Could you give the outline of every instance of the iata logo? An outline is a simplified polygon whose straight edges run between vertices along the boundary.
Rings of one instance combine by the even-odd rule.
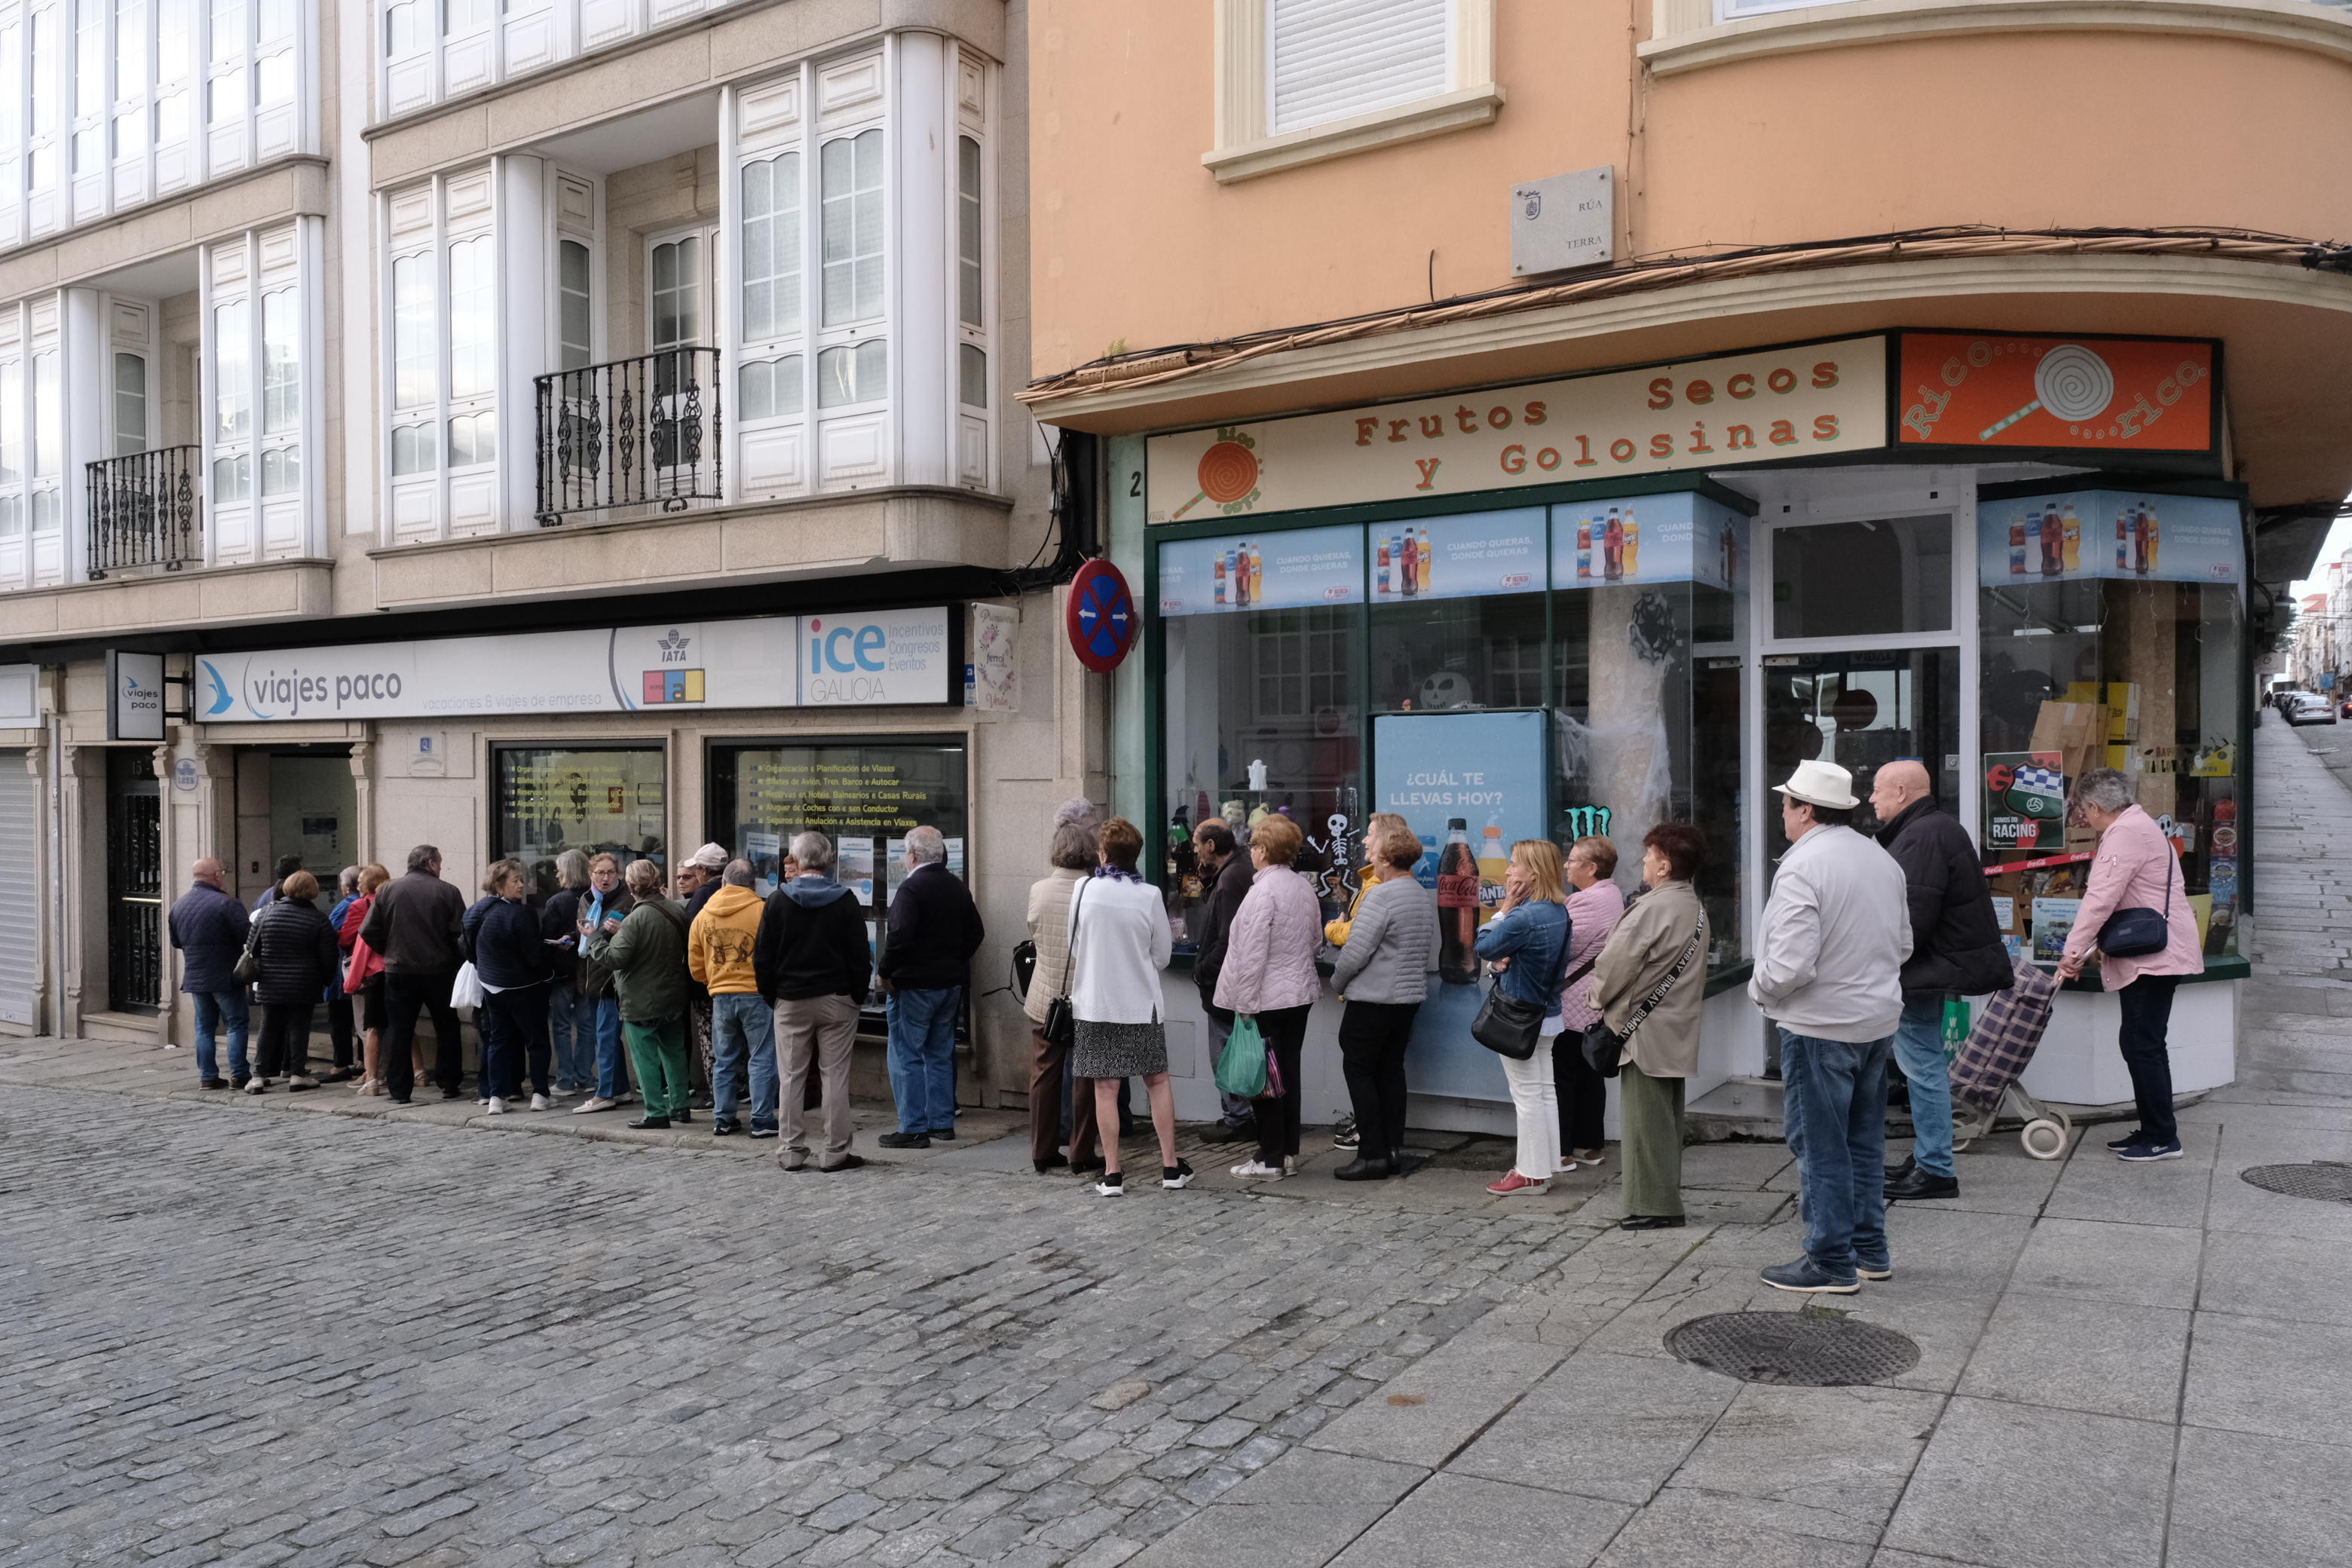
[[[656,641],[662,668],[643,672],[643,702],[648,705],[703,702],[705,699],[705,671],[700,668],[675,668],[686,664],[692,637],[673,628]]]

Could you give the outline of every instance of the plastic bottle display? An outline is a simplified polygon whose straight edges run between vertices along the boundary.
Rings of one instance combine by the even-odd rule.
[[[1479,916],[1478,897],[1479,870],[1467,840],[1466,818],[1449,818],[1445,841],[1438,859],[1436,887],[1441,940],[1439,970],[1443,983],[1471,985],[1476,982],[1478,963],[1475,950]]]
[[[1497,822],[1490,821],[1484,828],[1476,859],[1478,880],[1479,921],[1482,926],[1493,918],[1506,896],[1505,882],[1509,864]]]
[[[1401,559],[1402,592],[1408,597],[1417,595],[1418,544],[1412,531],[1407,530],[1404,535]]]
[[[2069,574],[2078,573],[2081,565],[2081,525],[2075,508],[2070,503],[2064,509],[2062,521],[2063,533],[2063,570]]]
[[[2144,576],[2148,571],[2147,512],[2145,507],[2135,504],[2131,510],[2132,517],[2131,539],[2132,550],[2132,571]]]
[[[1226,605],[1228,600],[1227,552],[1220,551],[1213,564],[1213,604],[1221,607]]]
[[[2041,571],[2043,575],[2054,577],[2062,574],[2063,560],[2063,528],[2057,506],[2053,503],[2045,508],[2042,515],[2041,536]]]
[[[1619,511],[1612,507],[1608,514],[1604,535],[1604,579],[1617,582],[1622,574],[1623,530]]]
[[[1419,543],[1417,552],[1417,588],[1420,593],[1433,592],[1433,550],[1428,528],[1419,530]]]
[[[1622,569],[1624,576],[1631,578],[1638,576],[1639,532],[1633,509],[1630,504],[1623,509],[1622,524],[1623,538],[1622,557]]]
[[[2010,531],[2010,572],[2012,576],[2023,576],[2026,571],[2025,526],[2022,513],[2013,513]]]
[[[1391,592],[1391,540],[1384,536],[1379,541],[1376,552],[1376,594],[1387,597]]]
[[[2118,510],[2115,530],[2115,565],[2117,572],[2126,571],[2131,567],[2127,531],[2130,508]]]
[[[1580,580],[1589,580],[1592,575],[1592,525],[1590,519],[1580,521],[1577,526],[1576,574]]]
[[[2151,503],[2143,509],[2146,545],[2145,552],[2147,572],[2152,574],[2158,573],[2159,550],[2158,512]]]

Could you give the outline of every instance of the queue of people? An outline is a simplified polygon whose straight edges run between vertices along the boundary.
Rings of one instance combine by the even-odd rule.
[[[605,1112],[639,1099],[638,1130],[693,1123],[700,1054],[714,1135],[782,1140],[782,1169],[856,1169],[847,1083],[856,1027],[873,984],[885,989],[896,1150],[956,1137],[953,1035],[984,927],[936,828],[910,830],[877,963],[861,900],[835,877],[835,847],[815,831],[793,838],[776,890],[761,899],[750,863],[706,844],[670,879],[656,862],[567,851],[544,901],[520,860],[493,863],[471,905],[443,877],[439,849],[416,846],[398,879],[378,865],[345,868],[328,913],[315,877],[292,861],[250,912],[226,891],[219,861],[199,859],[168,923],[195,1009],[198,1080],[207,1089],[305,1091],[341,1080],[404,1106],[425,1078],[449,1100],[464,1093],[455,987],[464,973],[482,1045],[476,1097],[485,1110]],[[1760,921],[1748,995],[1778,1027],[1787,1139],[1799,1169],[1806,1251],[1762,1278],[1783,1290],[1844,1294],[1893,1274],[1885,1205],[1958,1194],[1941,1018],[1952,998],[2008,988],[2012,973],[1971,842],[1934,801],[1922,763],[1888,763],[1873,782],[1874,838],[1854,828],[1863,807],[1845,768],[1808,760],[1778,790],[1788,842]],[[1486,1188],[1498,1197],[1543,1194],[1559,1173],[1604,1163],[1607,1079],[1618,1079],[1625,1229],[1681,1227],[1685,1084],[1696,1072],[1709,921],[1695,885],[1708,848],[1695,826],[1668,822],[1643,835],[1639,891],[1622,891],[1617,847],[1604,836],[1512,845],[1499,910],[1475,934],[1476,958],[1537,1037],[1524,1057],[1497,1047],[1517,1117],[1513,1164]],[[1326,981],[1343,1003],[1336,1042],[1352,1110],[1333,1140],[1354,1153],[1332,1173],[1350,1183],[1406,1176],[1407,1047],[1438,963],[1440,908],[1415,874],[1425,847],[1400,816],[1368,822],[1360,884],[1343,919],[1328,921],[1299,861],[1302,830],[1276,814],[1244,832],[1214,817],[1195,827],[1191,847],[1203,880],[1193,974],[1218,1056],[1245,1018],[1265,1043],[1265,1091],[1225,1098],[1211,1141],[1255,1144],[1234,1175],[1277,1180],[1298,1173],[1307,1024]],[[1076,799],[1056,813],[1047,875],[1030,892],[1031,1154],[1038,1173],[1066,1168],[1121,1196],[1128,1085],[1142,1079],[1166,1188],[1194,1179],[1177,1149],[1161,982],[1173,945],[1160,894],[1142,878],[1143,830]],[[2121,1047],[2133,1079],[2141,1124],[2107,1146],[2127,1163],[2180,1158],[2166,1048],[2173,991],[2203,963],[2171,847],[2118,772],[2097,768],[2078,781],[2074,811],[2100,842],[2059,975],[2073,979],[2095,957],[2122,1002]],[[1906,1086],[1916,1138],[1909,1159],[1885,1164],[1887,1084],[1895,1071]],[[328,1006],[333,1067],[311,1076],[310,1024]]]

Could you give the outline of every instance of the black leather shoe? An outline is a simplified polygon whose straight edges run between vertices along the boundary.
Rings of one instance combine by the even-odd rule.
[[[691,1108],[683,1108],[677,1111],[673,1119],[677,1122],[680,1124],[690,1124],[694,1121]]]
[[[1621,1220],[1619,1228],[1636,1231],[1685,1227],[1687,1216],[1678,1215],[1629,1215]]]
[[[1032,1161],[1035,1171],[1039,1174],[1046,1173],[1054,1170],[1068,1166],[1070,1163],[1066,1156],[1057,1152],[1045,1159]]]
[[[200,1089],[207,1090],[225,1090],[230,1088],[228,1080],[216,1078],[210,1078],[200,1080]]]
[[[667,1130],[671,1125],[671,1119],[666,1116],[646,1116],[625,1124],[632,1130]]]
[[[930,1148],[930,1139],[927,1134],[895,1131],[881,1135],[877,1141],[879,1146],[892,1150],[926,1149]]]
[[[461,1098],[464,1092],[461,1086],[449,1086],[444,1088],[441,1092],[441,1098],[445,1100],[450,1100]]]
[[[734,1136],[740,1131],[740,1123],[730,1120],[714,1121],[711,1130],[711,1136],[716,1137]]]
[[[1915,1157],[1906,1155],[1899,1164],[1885,1166],[1885,1180],[1890,1184],[1899,1182],[1910,1174],[1916,1168]]]
[[[1935,1175],[1914,1168],[1899,1181],[1889,1181],[1883,1191],[1885,1201],[1951,1198],[1957,1196],[1959,1189],[1956,1177]]]
[[[1367,1159],[1360,1156],[1334,1171],[1334,1178],[1342,1181],[1355,1182],[1384,1179],[1395,1174],[1395,1167],[1389,1159]]]
[[[866,1163],[864,1157],[853,1153],[844,1155],[839,1163],[830,1165],[822,1165],[817,1168],[820,1173],[834,1173],[863,1167]]]

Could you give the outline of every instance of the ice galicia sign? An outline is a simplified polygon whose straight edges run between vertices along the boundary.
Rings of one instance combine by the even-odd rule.
[[[945,607],[583,630],[196,656],[195,718],[215,723],[632,710],[658,708],[719,709],[944,703],[950,696],[950,612]]]
[[[1877,449],[1886,446],[1886,340],[1873,336],[1171,435],[1148,441],[1149,522],[1173,523],[1418,496],[1463,495],[1511,488]]]

